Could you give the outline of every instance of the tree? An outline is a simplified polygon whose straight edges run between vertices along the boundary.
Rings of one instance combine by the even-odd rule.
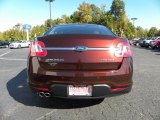
[[[124,4],[123,0],[113,0],[111,7],[110,13],[111,13],[112,16],[113,14],[113,24],[112,22],[113,26],[113,29],[116,33],[117,35],[123,37],[121,36],[125,37],[125,32],[128,26],[129,21],[128,21],[125,11],[125,2]]]
[[[92,23],[93,23],[97,24],[100,19],[102,15],[102,10],[100,8],[93,4],[90,5],[91,11],[91,13],[90,13],[92,17]]]
[[[106,4],[101,4],[101,7],[100,8],[102,12],[102,14],[105,14],[106,13],[105,8],[106,8]]]
[[[158,30],[157,35],[158,36],[160,36],[160,30]]]
[[[31,39],[32,38],[36,36],[42,36],[46,31],[46,27],[43,25],[39,26],[38,24],[37,26],[35,26],[31,29],[30,34]]]
[[[52,26],[51,21],[52,21],[51,8],[51,2],[56,1],[54,0],[46,0],[44,1],[49,2],[49,6],[50,16],[50,28]]]
[[[142,27],[138,26],[136,29],[137,33],[137,37],[140,38],[145,38],[146,36],[145,35],[145,31]]]
[[[54,20],[47,19],[46,21],[45,19],[44,26],[46,27],[47,31],[50,27],[55,25]]]
[[[83,3],[79,5],[78,10],[79,11],[76,11],[72,14],[70,18],[72,19],[72,22],[77,23],[93,23],[98,24],[102,16],[102,15],[105,11],[105,7],[104,3],[101,7],[102,8],[97,7],[95,4],[91,4],[84,2]]]
[[[3,34],[4,33],[0,32],[0,41],[3,40]]]
[[[131,22],[128,22],[128,26],[124,33],[126,38],[133,39],[135,36],[134,28]]]
[[[72,23],[72,19],[68,16],[66,15],[62,15],[61,19],[61,23],[64,24]]]
[[[125,5],[123,1],[124,0],[113,0],[111,7],[111,11],[110,9],[112,15],[117,19],[120,18],[124,13],[125,15]]]
[[[79,11],[75,11],[71,16],[70,18],[72,19],[73,23],[81,23],[81,15]]]
[[[155,27],[154,27],[150,28],[150,29],[147,35],[149,36],[147,37],[153,37],[157,35],[158,31],[159,30]]]
[[[83,2],[82,5],[81,3],[78,9],[80,14],[79,13],[80,17],[79,15],[80,19],[80,22],[83,23],[88,23],[92,22],[92,12],[91,5],[88,3]]]
[[[112,30],[114,33],[113,28],[113,17],[110,12],[109,10],[108,12],[107,12],[101,16],[99,22],[98,20],[98,24],[104,25],[105,26]]]
[[[11,35],[9,30],[5,31],[4,31],[2,36],[3,38],[3,40],[11,40]]]

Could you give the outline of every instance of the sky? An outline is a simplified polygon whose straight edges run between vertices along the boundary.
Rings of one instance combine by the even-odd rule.
[[[0,0],[0,32],[2,32],[11,28],[16,24],[19,23],[24,24],[28,24],[32,26],[44,24],[44,20],[49,19],[49,3],[44,0]],[[140,26],[144,28],[144,29],[148,29],[152,27],[156,27],[160,30],[160,0],[123,0],[125,4],[125,8],[127,16],[129,19],[134,18],[138,18],[135,22],[135,26]],[[94,4],[100,8],[101,4],[106,4],[106,10],[110,10],[111,5],[113,0],[55,0],[52,4],[52,19],[55,19],[65,14],[67,15],[71,15],[74,11],[76,11],[79,5],[80,4],[85,1],[86,2]]]

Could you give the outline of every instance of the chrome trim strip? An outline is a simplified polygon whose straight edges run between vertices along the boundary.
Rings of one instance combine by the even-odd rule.
[[[105,84],[100,84],[96,85],[92,85],[95,86],[104,86],[110,88],[111,88],[109,85]]]
[[[107,47],[109,48],[87,48],[87,50],[94,50],[103,51],[106,50],[104,51],[108,50],[111,50],[111,48]]]
[[[72,51],[76,51],[76,47],[46,47],[42,49],[47,50],[61,50]],[[90,48],[86,47],[86,51],[90,50],[101,51],[107,51],[113,49],[108,47],[106,48],[91,48],[93,47]]]
[[[63,50],[72,51],[76,49],[73,47],[46,47],[42,49],[47,50]]]

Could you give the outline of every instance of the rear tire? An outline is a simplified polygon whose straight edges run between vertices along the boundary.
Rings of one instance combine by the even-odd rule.
[[[18,49],[22,48],[21,47],[21,45],[18,45]]]
[[[152,50],[155,50],[157,48],[155,47],[151,47]]]

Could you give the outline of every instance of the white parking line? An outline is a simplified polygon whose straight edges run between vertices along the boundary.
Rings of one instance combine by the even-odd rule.
[[[57,112],[57,110],[52,110],[51,112],[47,113],[44,115],[34,120],[42,120],[46,118],[48,115],[48,119],[50,114],[50,116],[53,115],[54,112]]]
[[[0,60],[4,60],[13,61],[27,61],[27,59],[18,59],[6,58],[0,58]]]
[[[5,55],[10,53],[12,51],[9,51],[5,53],[0,55],[0,57],[1,57]]]

